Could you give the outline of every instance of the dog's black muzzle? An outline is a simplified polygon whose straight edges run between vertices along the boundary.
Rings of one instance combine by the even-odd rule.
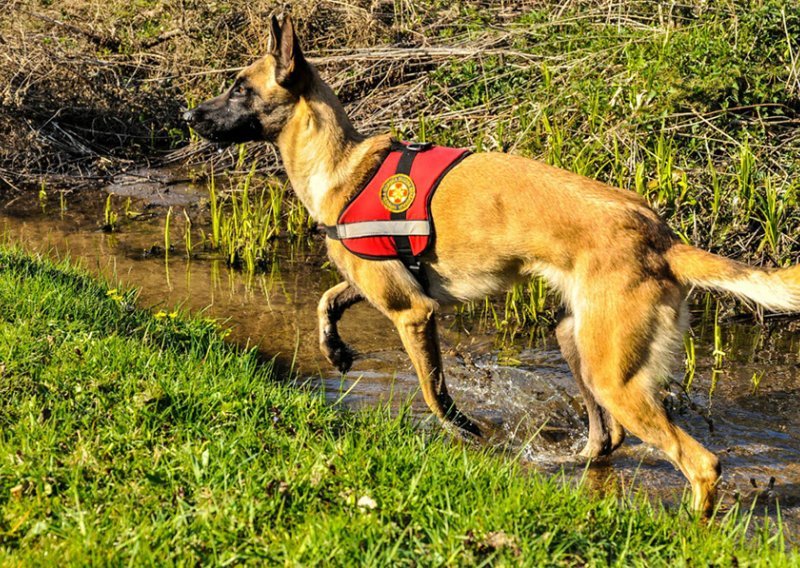
[[[263,130],[256,114],[239,109],[231,108],[223,97],[217,97],[185,112],[183,116],[184,121],[203,137],[210,141],[225,144],[246,142],[263,139]]]

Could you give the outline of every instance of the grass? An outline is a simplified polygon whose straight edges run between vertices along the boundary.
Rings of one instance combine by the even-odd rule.
[[[261,180],[256,177],[255,162],[247,174],[239,179],[235,176],[229,179],[230,189],[222,195],[218,195],[215,178],[211,177],[209,185],[209,193],[211,197],[211,225],[212,237],[209,241],[214,249],[222,252],[230,265],[242,267],[249,273],[269,267],[273,241],[281,237],[296,238],[306,236],[313,223],[305,208],[295,199],[289,198],[288,184],[279,180]],[[261,181],[260,190],[254,190],[252,186],[254,179]]]
[[[226,177],[229,188],[223,192],[219,187],[219,179],[212,170],[207,180],[209,221],[207,225],[207,233],[202,233],[202,241],[208,250],[219,252],[230,266],[239,267],[251,274],[259,270],[269,270],[274,256],[274,244],[278,239],[287,238],[296,239],[308,236],[314,224],[304,207],[295,199],[289,196],[288,183],[275,179],[266,179],[256,174],[255,162],[245,176],[230,175]],[[186,215],[187,227],[184,233],[184,240],[187,245],[187,250],[191,255],[190,219]],[[260,189],[253,189],[254,182]],[[165,225],[165,235],[169,227]]]
[[[406,411],[393,415],[383,408],[353,414],[325,404],[320,394],[297,388],[255,352],[240,350],[224,342],[224,334],[211,321],[163,311],[153,315],[134,307],[135,293],[99,284],[80,270],[0,248],[0,564],[9,565],[232,564],[250,562],[274,564],[377,565],[798,565],[798,554],[787,550],[775,526],[746,527],[756,524],[749,515],[732,513],[707,525],[695,522],[682,510],[667,511],[639,497],[598,496],[563,480],[524,471],[516,460],[452,442],[443,434],[416,430]]]

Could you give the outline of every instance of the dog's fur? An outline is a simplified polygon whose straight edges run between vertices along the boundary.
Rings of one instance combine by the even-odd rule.
[[[365,298],[393,321],[418,374],[425,400],[437,418],[480,436],[480,428],[456,409],[445,385],[434,315],[440,305],[480,298],[506,289],[514,283],[539,273],[560,293],[568,314],[557,327],[558,341],[586,402],[591,434],[582,455],[591,458],[609,454],[623,441],[625,429],[664,452],[691,482],[694,508],[706,514],[712,511],[714,492],[720,473],[719,460],[670,420],[656,394],[687,323],[685,300],[688,286],[727,291],[777,311],[800,311],[800,267],[775,271],[756,269],[682,244],[640,196],[530,159],[498,153],[481,153],[468,156],[443,179],[431,204],[438,234],[434,248],[423,260],[430,285],[427,294],[399,261],[371,261],[356,257],[335,240],[327,240],[328,253],[346,280],[326,292],[319,303],[320,347],[330,362],[345,372],[352,362],[352,352],[337,334],[337,322],[347,308]],[[345,202],[358,191],[389,152],[390,135],[366,137],[356,132],[338,99],[303,56],[289,16],[281,24],[272,18],[269,53],[241,72],[230,90],[186,113],[186,119],[202,136],[219,141],[265,140],[277,144],[292,186],[315,220],[332,226]]]

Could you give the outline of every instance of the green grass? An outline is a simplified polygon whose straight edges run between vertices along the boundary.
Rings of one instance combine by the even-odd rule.
[[[576,565],[798,565],[798,555],[786,552],[775,526],[758,528],[745,539],[746,515],[731,514],[704,527],[681,510],[668,512],[639,498],[598,497],[559,479],[527,472],[514,460],[452,442],[438,431],[419,432],[405,412],[392,416],[385,408],[352,413],[325,404],[319,394],[297,388],[253,351],[242,351],[224,342],[224,334],[211,321],[163,312],[153,315],[134,307],[135,292],[110,289],[67,265],[32,258],[14,250],[0,249],[0,565],[230,564],[250,561],[274,564],[379,565],[571,564]]]
[[[305,208],[297,199],[289,197],[288,183],[274,179],[266,181],[256,176],[255,161],[247,174],[228,178],[229,188],[227,192],[220,193],[213,171],[208,182],[211,219],[211,231],[207,240],[212,249],[221,252],[231,266],[241,267],[249,273],[269,269],[275,240],[279,238],[298,238],[308,235],[313,222]],[[240,151],[240,167],[244,160],[244,152]],[[252,188],[254,180],[260,190]]]

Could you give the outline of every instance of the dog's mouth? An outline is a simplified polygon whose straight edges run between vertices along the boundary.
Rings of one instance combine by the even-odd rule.
[[[193,128],[205,141],[207,145],[220,151],[225,149],[236,143],[234,140],[218,135],[213,132],[203,132],[195,126]]]
[[[209,142],[221,148],[234,144],[259,140],[263,138],[261,125],[256,120],[250,119],[236,121],[231,125],[227,125],[221,126],[213,121],[209,120],[194,121],[188,123],[197,133]]]

